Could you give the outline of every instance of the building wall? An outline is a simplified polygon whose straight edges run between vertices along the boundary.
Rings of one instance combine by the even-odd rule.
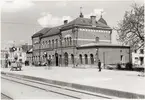
[[[27,53],[26,56],[27,56],[26,60],[29,61],[29,64],[32,64],[32,53]]]
[[[96,47],[92,48],[76,49],[76,46],[82,45],[90,43],[95,42],[95,37],[99,37],[100,42],[105,42],[110,43],[111,41],[111,32],[107,31],[94,31],[78,29],[70,29],[61,32],[62,36],[62,42],[60,36],[58,35],[51,36],[42,38],[40,42],[41,48],[41,50],[37,49],[33,50],[33,62],[38,63],[40,60],[42,64],[43,63],[46,62],[46,57],[44,57],[44,53],[46,52],[47,54],[47,58],[50,58],[52,62],[52,65],[56,66],[56,63],[58,63],[57,67],[58,66],[65,66],[84,65],[94,65],[96,66],[98,59],[100,59],[102,63],[108,64],[112,64],[123,63],[129,62],[129,48],[119,47]],[[56,46],[56,38],[58,42],[58,46]],[[53,44],[52,45],[52,40],[54,40],[54,44]],[[82,59],[81,61],[80,59],[80,54]],[[49,41],[49,39],[51,41],[51,45]],[[62,48],[61,45],[61,41],[62,43]],[[39,56],[40,54],[40,58],[39,60]],[[54,47],[52,46],[54,45]],[[122,59],[121,57],[122,55]],[[86,59],[87,57],[87,61]]]
[[[88,64],[92,65],[91,64],[91,55],[93,55],[94,63],[94,65],[95,63],[96,65],[99,58],[101,62],[105,64],[113,64],[122,63],[126,63],[130,61],[129,54],[130,56],[129,52],[129,48],[122,48],[114,47],[116,48],[106,47],[98,47],[94,48],[80,49],[77,51],[77,61],[80,61],[77,63],[81,64],[80,59],[79,57],[81,53],[82,57],[82,62],[83,62],[82,64],[85,64],[85,55],[87,55],[88,60]],[[121,55],[123,56],[121,61]]]
[[[144,61],[145,57],[144,52],[145,52],[143,48],[143,47],[133,52],[132,53],[132,63],[135,65],[140,66],[144,66],[145,62]],[[142,51],[143,51],[143,52],[142,53]]]
[[[78,45],[82,45],[91,43],[95,42],[96,44],[96,37],[99,37],[99,42],[111,42],[111,31],[107,30],[106,31],[104,30],[105,31],[101,30],[88,29],[84,29],[80,28],[78,31]]]
[[[99,55],[98,53],[99,57],[99,58],[103,63],[108,64],[113,64],[122,63],[126,63],[130,61],[129,55],[130,56],[129,52],[129,48],[115,48],[117,47],[113,48],[109,48],[111,47],[105,48],[106,47],[102,47],[98,49]]]

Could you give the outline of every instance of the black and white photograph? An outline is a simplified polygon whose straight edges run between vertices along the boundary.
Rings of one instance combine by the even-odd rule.
[[[1,100],[36,100],[59,99],[145,99],[145,70],[144,72],[145,64],[145,50],[144,41],[145,37],[144,30],[144,0],[0,0],[1,18],[1,31],[0,50],[1,48],[0,57],[1,79]]]

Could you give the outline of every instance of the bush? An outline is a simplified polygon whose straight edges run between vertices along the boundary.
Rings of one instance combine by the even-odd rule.
[[[127,70],[133,70],[133,66],[131,62],[128,62],[125,67]]]

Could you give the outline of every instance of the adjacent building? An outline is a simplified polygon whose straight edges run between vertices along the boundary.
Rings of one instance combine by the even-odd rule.
[[[145,65],[144,62],[145,64],[144,60],[145,61],[144,49],[144,45],[141,46],[132,52],[132,63],[136,66],[141,67]]]
[[[25,45],[20,45],[14,46],[10,48],[9,57],[10,61],[14,61],[14,58],[17,58],[17,60],[23,62],[23,64],[26,60],[26,53],[32,46],[33,45],[23,44]]]
[[[111,40],[112,30],[102,16],[100,18],[97,22],[96,20],[96,16],[90,16],[90,18],[84,18],[84,17],[82,13],[80,13],[79,17],[75,19],[70,22],[67,21],[69,20],[64,20],[64,24],[62,25],[50,28],[44,28],[32,36],[32,44],[33,48],[32,57],[32,62],[35,64],[46,62],[46,59],[51,59],[52,63],[52,65],[57,66],[72,66],[76,67],[78,65],[92,65],[92,66],[97,64],[98,60],[100,59],[102,63],[107,64],[127,63],[127,62],[131,61],[130,54],[130,48],[129,46],[115,45],[111,43]],[[46,54],[48,55],[46,57],[45,53]]]

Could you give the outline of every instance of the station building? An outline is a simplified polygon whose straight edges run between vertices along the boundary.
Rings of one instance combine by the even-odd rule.
[[[131,60],[130,55],[130,48],[129,46],[115,45],[111,43],[111,40],[112,30],[108,25],[106,21],[105,21],[101,15],[100,19],[96,22],[96,16],[90,16],[90,18],[84,18],[83,14],[81,12],[79,16],[79,17],[69,22],[67,21],[69,20],[64,20],[64,24],[62,25],[50,28],[44,28],[32,36],[32,46],[33,44],[32,60],[33,64],[36,64],[46,62],[46,59],[50,58],[52,62],[52,65],[57,66],[75,66],[73,67],[88,65],[96,66],[97,63],[99,59],[102,63],[106,65],[110,64],[125,63],[129,62]],[[44,55],[47,54],[47,56]]]

